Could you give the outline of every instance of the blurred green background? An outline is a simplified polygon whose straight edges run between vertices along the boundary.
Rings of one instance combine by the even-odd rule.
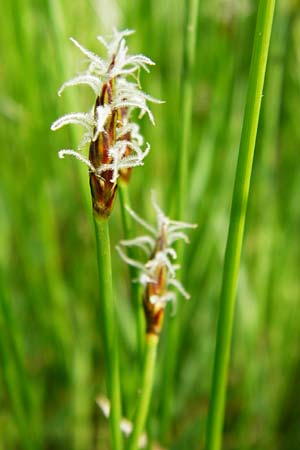
[[[71,126],[53,134],[49,126],[58,116],[73,111],[88,111],[94,98],[87,87],[72,88],[57,98],[57,90],[64,81],[82,70],[82,55],[68,39],[73,36],[86,47],[101,55],[102,49],[95,36],[109,35],[113,26],[137,30],[127,41],[131,52],[144,53],[157,62],[151,73],[141,76],[143,90],[167,103],[152,107],[156,120],[156,127],[142,120],[142,130],[153,148],[144,167],[134,171],[130,187],[133,208],[147,219],[154,220],[150,202],[150,189],[155,188],[161,206],[167,210],[173,199],[175,159],[180,125],[178,121],[181,98],[180,82],[183,36],[184,1],[135,0],[92,0],[73,2],[65,0],[2,0],[0,19],[0,118],[1,161],[0,166],[0,448],[7,450],[80,450],[109,449],[108,425],[95,403],[96,396],[105,393],[98,299],[96,261],[87,172],[84,166],[71,158],[59,161],[57,151],[62,148],[76,148],[81,130]],[[228,450],[296,450],[300,448],[300,280],[300,206],[300,2],[291,0],[278,0],[272,38],[253,173],[240,278],[228,389],[223,449]],[[257,1],[243,0],[200,0],[198,25],[188,192],[185,219],[199,224],[186,251],[185,285],[193,297],[180,308],[180,316],[166,318],[180,321],[180,347],[178,352],[172,419],[166,432],[162,433],[160,424],[161,396],[164,378],[165,334],[161,341],[149,430],[155,441],[164,442],[170,450],[201,449],[208,406],[223,258],[253,40]],[[124,412],[130,417],[135,399],[136,387],[132,369],[136,354],[133,315],[129,292],[128,270],[113,250],[114,280],[118,308]],[[118,201],[110,221],[113,247],[123,235],[119,206]]]

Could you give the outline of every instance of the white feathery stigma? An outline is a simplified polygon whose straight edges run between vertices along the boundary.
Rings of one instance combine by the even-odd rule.
[[[147,143],[145,151],[143,151],[131,141],[122,140],[116,142],[109,150],[109,154],[112,159],[112,163],[103,164],[98,168],[94,170],[96,175],[100,175],[104,172],[108,171],[112,171],[112,177],[110,181],[115,184],[119,175],[119,171],[122,169],[126,169],[135,167],[140,166],[144,164],[143,160],[148,154],[151,146]],[[134,152],[127,156],[125,154],[128,147]]]

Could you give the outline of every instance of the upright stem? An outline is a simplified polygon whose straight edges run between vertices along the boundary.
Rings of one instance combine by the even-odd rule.
[[[199,0],[187,0],[185,4],[184,39],[182,60],[180,114],[179,121],[180,125],[179,130],[176,169],[176,184],[174,216],[177,219],[183,219],[184,213],[187,189],[189,149],[190,141],[192,109],[193,89],[192,77],[195,57],[195,51],[197,31],[198,7]],[[161,436],[165,435],[169,426],[172,407],[173,387],[176,365],[177,351],[179,335],[179,313],[177,316],[171,319],[168,324],[167,341],[165,353],[164,374],[164,383],[162,391],[161,410]],[[182,244],[177,246],[178,259],[179,263],[182,262]],[[178,304],[178,313],[180,308],[180,304]]]
[[[143,351],[145,340],[145,321],[143,308],[141,299],[141,295],[140,285],[137,283],[131,283],[131,290],[133,306],[136,320],[136,331],[137,347],[138,361],[142,362]],[[126,206],[131,207],[128,185],[120,180],[119,184],[119,188],[121,211],[123,224],[125,239],[133,239],[133,223],[131,215],[126,210]],[[138,271],[135,267],[129,266],[129,269],[131,281],[138,278]],[[127,251],[130,258],[136,259],[136,252],[134,248],[128,247]]]
[[[215,355],[210,407],[207,426],[206,445],[206,450],[219,450],[221,446],[221,440],[224,416],[225,400],[230,351],[237,283],[244,230],[244,228],[252,166],[265,74],[275,4],[275,0],[260,0],[254,42],[245,112],[233,195],[228,236],[225,255],[219,313]]]
[[[186,3],[184,31],[184,39],[183,50],[181,84],[180,119],[179,118],[180,127],[179,146],[177,155],[177,169],[178,183],[176,203],[176,218],[182,219],[184,215],[187,189],[188,169],[188,161],[190,141],[193,94],[193,84],[192,80],[195,57],[196,40],[197,32],[198,8],[199,0],[190,0],[185,2]]]
[[[115,313],[112,283],[111,256],[108,220],[97,220],[94,216],[94,221],[97,246],[97,255],[100,297],[100,314],[102,333],[104,346],[105,368],[106,383],[111,405],[110,423],[112,438],[112,446],[113,450],[121,450],[123,445],[120,426],[121,420],[121,406],[120,389],[119,366],[119,361],[117,341],[117,336],[115,324]]]
[[[158,340],[158,336],[153,334],[146,334],[145,352],[141,384],[141,393],[139,398],[135,415],[132,434],[130,438],[128,450],[137,450],[138,448],[139,439],[143,431],[148,413],[153,385],[154,379],[157,348]]]

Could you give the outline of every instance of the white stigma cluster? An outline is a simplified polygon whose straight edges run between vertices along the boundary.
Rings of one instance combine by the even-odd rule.
[[[157,278],[160,267],[164,266],[166,270],[166,292],[162,295],[152,295],[149,300],[154,304],[159,303],[162,307],[169,301],[176,301],[176,293],[172,290],[167,289],[172,287],[181,293],[184,298],[189,299],[190,297],[180,281],[176,277],[176,272],[181,266],[174,263],[177,257],[176,251],[173,247],[174,243],[179,240],[189,243],[188,236],[181,230],[186,229],[195,228],[197,225],[169,219],[163,212],[152,196],[152,203],[156,212],[157,223],[155,227],[149,224],[140,217],[132,210],[127,208],[130,215],[143,227],[150,233],[130,240],[122,240],[116,248],[121,258],[128,264],[140,270],[140,274],[138,280],[144,287],[150,284],[156,284],[159,282]],[[132,246],[138,247],[143,250],[146,255],[146,262],[138,261],[128,257],[123,248]],[[164,245],[158,245],[161,241]]]
[[[119,170],[143,165],[143,161],[150,149],[150,145],[146,144],[145,151],[141,148],[144,142],[139,132],[138,124],[128,120],[133,109],[138,109],[140,113],[139,118],[146,114],[154,125],[154,118],[151,111],[147,105],[147,102],[163,103],[145,93],[140,89],[138,78],[140,68],[149,72],[148,66],[156,64],[145,55],[129,55],[124,37],[131,35],[134,31],[128,30],[120,32],[115,30],[112,39],[108,42],[101,36],[96,37],[106,49],[107,55],[106,59],[102,58],[85,48],[72,37],[71,40],[87,58],[88,66],[85,72],[65,82],[59,90],[58,94],[61,95],[65,88],[80,85],[89,85],[97,97],[101,94],[103,85],[114,79],[113,99],[107,104],[98,106],[95,111],[93,107],[88,113],[76,112],[67,114],[59,118],[52,124],[51,129],[56,130],[68,124],[77,124],[83,126],[85,130],[83,137],[76,151],[72,149],[63,149],[58,152],[61,159],[66,155],[73,156],[88,166],[90,171],[101,177],[101,173],[108,170],[112,171],[111,182],[115,183],[119,175]],[[122,123],[117,125],[117,142],[108,150],[111,158],[111,163],[95,168],[92,163],[79,152],[84,145],[98,139],[100,133],[105,133],[105,125],[113,112],[126,107],[127,113]],[[130,132],[130,142],[124,138]],[[130,154],[125,154],[127,146],[131,150]]]

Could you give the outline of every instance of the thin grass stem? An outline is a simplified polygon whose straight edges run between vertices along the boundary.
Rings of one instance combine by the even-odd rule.
[[[111,255],[109,229],[108,220],[98,220],[94,217],[96,240],[99,283],[101,307],[100,314],[104,348],[104,353],[106,365],[106,383],[111,404],[110,423],[112,439],[112,446],[113,450],[121,450],[123,446],[122,441],[122,437],[120,428],[121,418],[121,402],[120,387],[119,364],[119,359],[117,341],[117,336],[115,324],[115,315],[112,282]]]
[[[253,50],[244,118],[232,202],[229,229],[225,254],[217,333],[213,376],[206,439],[206,450],[219,450],[221,446],[222,432],[224,416],[226,389],[230,351],[237,283],[239,270],[250,182],[262,95],[275,5],[275,0],[260,0],[256,25]]]
[[[187,2],[186,11],[186,19],[185,23],[182,67],[181,84],[181,99],[180,118],[179,123],[181,124],[179,142],[177,162],[178,182],[176,197],[176,215],[180,220],[184,217],[186,197],[187,190],[189,149],[190,145],[191,124],[193,95],[193,71],[195,59],[195,54],[197,30],[198,10],[199,0],[191,0]]]
[[[158,341],[158,336],[153,334],[147,334],[146,336],[144,360],[141,383],[141,392],[136,409],[133,427],[133,431],[129,443],[128,450],[137,450],[139,446],[139,439],[144,429],[149,409],[154,379],[156,358]]]

